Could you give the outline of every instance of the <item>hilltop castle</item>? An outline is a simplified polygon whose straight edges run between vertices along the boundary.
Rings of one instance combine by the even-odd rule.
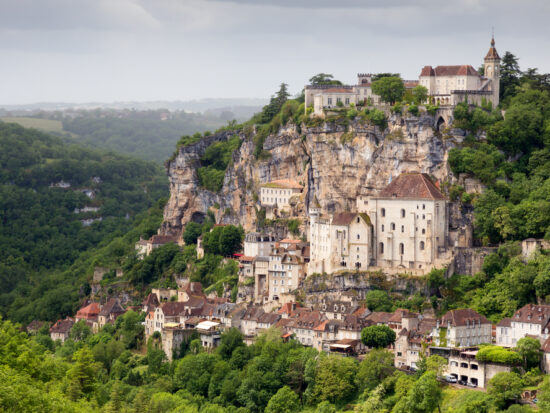
[[[419,80],[404,80],[405,89],[412,89],[420,84],[428,89],[428,101],[443,107],[452,107],[467,98],[470,103],[481,105],[482,101],[491,102],[494,108],[499,104],[500,57],[495,47],[495,41],[493,36],[490,44],[490,48],[484,59],[484,73],[483,77],[472,65],[450,65],[433,67],[425,65],[419,76]],[[369,104],[378,105],[382,102],[380,98],[371,91],[372,75],[359,73],[357,85],[305,85],[305,108],[313,107],[314,116],[324,116],[324,111],[340,106],[348,107],[352,104],[357,105]]]

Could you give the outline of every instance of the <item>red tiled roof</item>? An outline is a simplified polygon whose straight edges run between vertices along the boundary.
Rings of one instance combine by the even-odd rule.
[[[76,318],[81,319],[88,319],[96,317],[100,312],[100,308],[99,303],[93,302],[77,311]]]
[[[371,321],[377,324],[383,324],[388,323],[390,319],[393,315],[393,313],[387,312],[373,312],[367,316],[366,319]]]
[[[422,70],[420,76],[480,76],[476,69],[475,69],[470,65],[444,65],[442,66],[438,66],[434,68],[430,66],[425,66]]]
[[[279,242],[279,243],[298,244],[302,242],[301,240],[288,239],[284,239],[280,241]]]
[[[544,326],[550,321],[550,305],[542,305],[528,304],[516,311],[510,322],[520,322],[525,323],[538,324]]]
[[[385,188],[379,193],[378,197],[383,198],[403,198],[422,199],[441,200],[445,199],[442,193],[436,187],[427,174],[419,173],[402,173]]]
[[[485,317],[472,309],[458,309],[449,311],[443,316],[440,323],[444,326],[449,323],[453,326],[464,326],[468,324],[476,323],[480,322],[482,324],[491,324],[491,322]]]
[[[323,90],[323,92],[332,93],[354,93],[352,89],[344,88],[340,88],[334,87],[336,88],[328,88]]]
[[[68,333],[74,324],[74,320],[71,318],[67,318],[63,320],[58,320],[50,329],[50,333],[60,333],[64,334]]]
[[[510,318],[503,318],[497,325],[497,327],[510,327],[512,319]]]

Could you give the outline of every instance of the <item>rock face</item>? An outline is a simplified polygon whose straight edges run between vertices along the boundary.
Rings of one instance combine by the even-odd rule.
[[[360,195],[374,195],[402,172],[421,172],[429,174],[439,181],[454,180],[447,165],[447,151],[463,138],[456,134],[443,136],[433,130],[434,117],[426,116],[405,118],[392,115],[385,130],[357,120],[351,122],[347,125],[328,123],[321,126],[301,129],[293,123],[283,127],[275,134],[268,136],[264,144],[264,149],[270,155],[261,160],[255,159],[253,137],[241,135],[243,142],[239,150],[234,151],[232,162],[226,171],[222,190],[217,194],[200,187],[196,170],[200,165],[200,157],[211,143],[229,139],[235,132],[224,132],[208,137],[197,143],[180,149],[174,160],[167,162],[167,171],[170,183],[170,198],[165,208],[161,234],[179,234],[189,220],[200,221],[211,207],[216,207],[217,222],[240,224],[248,231],[256,229],[257,212],[260,208],[258,201],[260,184],[279,179],[292,179],[304,186],[303,204],[296,214],[305,224],[309,205],[317,197],[324,212],[336,212],[356,209],[356,198]]]

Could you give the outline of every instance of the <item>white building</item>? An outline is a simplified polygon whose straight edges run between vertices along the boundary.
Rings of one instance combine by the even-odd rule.
[[[420,84],[428,89],[428,94],[433,103],[443,106],[453,106],[467,97],[470,103],[482,104],[482,99],[492,103],[495,108],[499,102],[500,66],[500,58],[495,47],[494,37],[491,41],[491,46],[484,60],[484,76],[480,75],[471,65],[439,66],[435,67],[425,66],[420,73],[419,80],[404,80],[405,89],[412,89]],[[305,105],[307,114],[307,108],[312,107],[315,116],[324,116],[324,112],[339,106],[348,107],[352,105],[361,105],[366,104],[379,105],[381,102],[379,97],[371,91],[372,75],[368,74],[358,74],[358,81],[356,85],[305,85]]]
[[[372,256],[372,226],[369,217],[366,213],[347,212],[339,213],[328,216],[322,215],[319,208],[310,208],[310,228],[309,232],[310,246],[310,261],[308,265],[308,274],[319,273],[331,273],[341,270],[367,270]]]
[[[512,341],[511,322],[511,318],[504,318],[497,324],[496,329],[496,344],[499,346],[508,347],[512,347]]]
[[[263,207],[277,208],[279,210],[288,210],[290,207],[291,198],[300,195],[304,187],[293,181],[284,179],[286,180],[278,180],[267,183],[261,185],[260,194],[260,201]]]
[[[463,347],[476,346],[483,343],[492,343],[492,324],[488,319],[471,309],[459,309],[447,312],[437,323],[432,333],[433,341],[436,346],[447,347]]]
[[[281,248],[275,248],[269,258],[268,294],[268,301],[278,300],[280,295],[290,292],[298,288],[300,282],[304,275],[304,263],[302,257],[290,254]]]
[[[509,346],[514,347],[520,339],[528,335],[540,337],[545,340],[550,337],[550,305],[544,305],[528,304],[517,310],[510,320],[510,325],[509,330],[502,330],[497,327],[496,336],[497,343],[507,341]]]
[[[270,254],[272,249],[275,245],[275,238],[271,235],[265,234],[261,234],[257,232],[253,232],[246,234],[244,242],[244,255],[250,257],[254,257],[259,256],[268,257]]]
[[[373,261],[377,267],[394,267],[423,270],[429,270],[441,260],[447,259],[448,218],[446,200],[443,195],[426,174],[416,173],[402,173],[375,197],[368,197],[360,196],[357,200],[357,209],[361,212],[367,212],[370,218],[374,229],[373,243]]]

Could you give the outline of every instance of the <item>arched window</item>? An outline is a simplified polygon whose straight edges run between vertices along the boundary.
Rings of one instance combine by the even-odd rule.
[[[399,245],[399,251],[402,256],[404,253],[404,245],[405,244],[401,243]]]
[[[420,250],[424,250],[425,249],[425,245],[424,241],[421,241],[420,244]]]
[[[403,234],[404,230],[404,226],[401,226],[401,231]]]
[[[423,227],[422,232],[422,234],[425,234],[425,230]]]
[[[358,216],[356,219],[357,224],[358,223],[360,222],[360,218]]]
[[[384,232],[384,226],[382,223],[381,228],[381,232]]]
[[[382,242],[379,243],[379,248],[380,254],[383,254],[384,252],[384,243]]]
[[[405,214],[405,209],[401,209],[401,217],[404,218],[406,213]]]
[[[391,223],[390,225],[390,229],[393,230],[395,230],[395,223]]]
[[[384,217],[385,217],[385,208],[382,208],[381,211],[381,216]]]

